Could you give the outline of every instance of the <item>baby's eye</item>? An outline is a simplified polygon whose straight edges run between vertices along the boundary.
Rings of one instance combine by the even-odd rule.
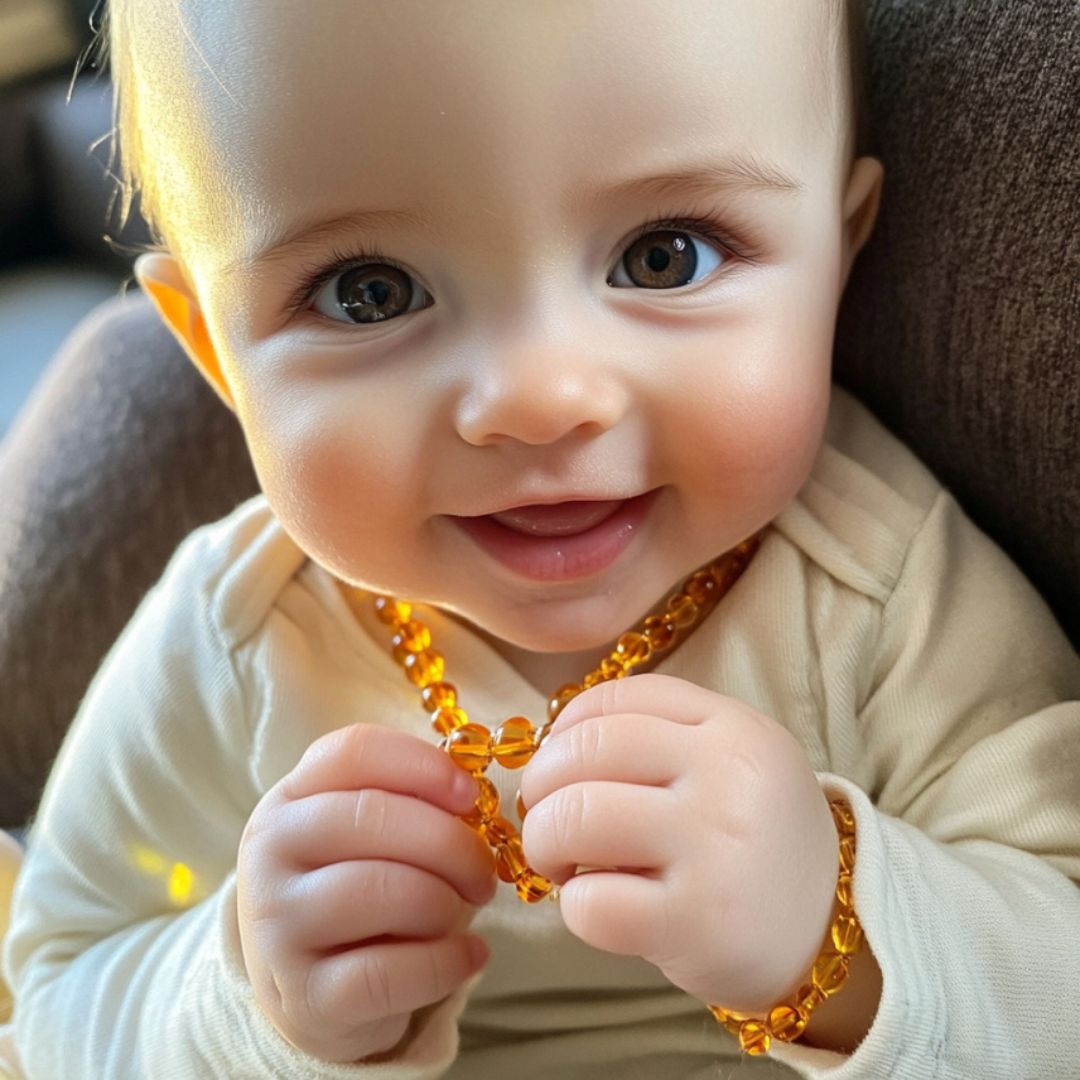
[[[335,321],[357,324],[369,324],[387,320],[430,305],[431,298],[424,288],[405,270],[390,263],[374,261],[348,267],[324,279],[324,285],[314,293],[313,306],[316,311]]]
[[[646,289],[674,289],[691,283],[699,269],[706,275],[728,260],[727,252],[720,250],[715,241],[707,241],[692,235],[687,229],[659,228],[650,225],[649,231],[640,232],[624,254],[606,283],[616,286],[626,285]],[[703,257],[698,254],[699,245],[705,253]],[[716,256],[719,249],[722,259]]]

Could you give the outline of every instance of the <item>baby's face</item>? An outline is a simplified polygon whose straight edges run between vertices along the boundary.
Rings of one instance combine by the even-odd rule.
[[[586,650],[610,641],[692,571],[769,522],[803,485],[819,447],[828,404],[834,320],[847,269],[876,206],[877,164],[865,159],[849,176],[826,88],[824,3],[613,0],[274,3],[258,0],[184,4],[189,25],[179,29],[173,3],[145,0],[157,71],[139,96],[154,121],[146,152],[182,189],[183,266],[194,303],[191,320],[169,319],[241,420],[263,489],[286,529],[311,556],[345,581],[445,606],[506,642],[539,652]],[[627,548],[607,568],[542,582],[504,566],[462,529],[457,518],[568,498],[618,498],[658,493]],[[161,303],[169,260],[142,259],[139,278]]]

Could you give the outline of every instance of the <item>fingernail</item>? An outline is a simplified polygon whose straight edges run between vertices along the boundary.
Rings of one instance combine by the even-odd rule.
[[[455,798],[463,800],[467,798],[471,801],[475,800],[478,794],[478,786],[476,780],[469,774],[465,772],[460,772],[455,777],[452,784],[452,793]]]

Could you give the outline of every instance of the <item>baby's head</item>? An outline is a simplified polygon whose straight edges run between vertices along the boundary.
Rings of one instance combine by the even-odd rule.
[[[138,259],[137,275],[188,354],[240,419],[264,493],[287,531],[313,559],[350,583],[440,605],[509,644],[537,652],[589,651],[610,641],[692,571],[771,521],[804,483],[820,445],[829,397],[831,353],[837,306],[852,260],[873,225],[882,175],[877,161],[857,155],[850,5],[840,0],[687,0],[659,6],[651,0],[326,0],[306,5],[256,0],[111,0],[111,47],[122,148],[162,247]],[[635,496],[656,492],[631,544],[609,566],[542,581],[506,566],[478,544],[457,520],[528,504]]]

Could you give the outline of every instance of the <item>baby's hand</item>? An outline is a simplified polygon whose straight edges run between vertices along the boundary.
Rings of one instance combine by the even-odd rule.
[[[444,998],[483,965],[489,953],[482,939],[465,933],[477,906],[491,900],[496,888],[492,854],[480,836],[453,815],[467,812],[476,797],[477,784],[434,745],[393,729],[358,723],[329,733],[312,743],[296,767],[268,791],[252,812],[239,844],[237,874],[239,930],[245,964],[258,1003],[282,1036],[302,1051],[330,1062],[353,1062],[391,1049],[405,1036],[413,1011]]]
[[[568,929],[590,945],[612,952],[641,956],[658,966],[673,983],[704,1001],[747,1012],[766,1009],[797,987],[812,966],[829,926],[838,866],[838,839],[826,798],[800,744],[785,728],[745,703],[669,676],[646,674],[603,683],[572,699],[521,776],[521,794],[528,811],[521,834],[529,864],[561,885],[560,908]],[[578,867],[601,869],[573,876]]]

